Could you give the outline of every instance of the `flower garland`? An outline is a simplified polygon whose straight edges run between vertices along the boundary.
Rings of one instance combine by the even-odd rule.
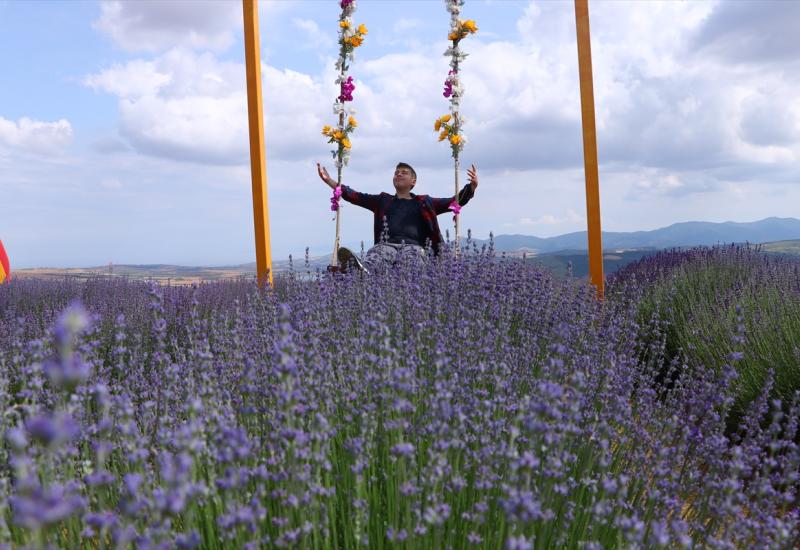
[[[459,186],[460,154],[467,142],[467,138],[461,129],[466,121],[459,111],[461,98],[464,92],[459,73],[460,64],[467,56],[459,47],[460,41],[467,36],[477,32],[478,28],[474,20],[463,20],[459,19],[461,8],[464,4],[464,0],[445,0],[446,7],[450,15],[450,30],[448,38],[452,43],[443,55],[451,57],[450,64],[451,69],[445,79],[443,95],[450,103],[450,113],[440,117],[435,121],[434,130],[439,132],[439,141],[448,140],[455,166],[455,196],[449,208],[454,214],[453,219],[455,223],[456,243],[458,243],[458,218],[461,208],[458,202]]]
[[[339,244],[340,222],[340,200],[342,193],[341,185],[343,167],[348,165],[351,146],[350,135],[358,125],[353,115],[356,113],[354,109],[346,107],[346,102],[353,102],[353,93],[356,87],[352,76],[347,75],[349,68],[348,61],[354,61],[354,50],[363,44],[368,31],[365,25],[361,24],[357,26],[353,23],[352,16],[356,9],[356,0],[340,0],[341,12],[339,18],[339,55],[336,64],[338,75],[335,83],[340,87],[340,92],[333,105],[333,113],[338,116],[338,124],[334,126],[325,125],[322,130],[322,134],[328,138],[328,143],[334,144],[335,148],[331,152],[337,168],[337,185],[334,190],[331,200],[331,210],[336,212],[336,238],[333,257],[333,265],[336,265],[336,260]]]

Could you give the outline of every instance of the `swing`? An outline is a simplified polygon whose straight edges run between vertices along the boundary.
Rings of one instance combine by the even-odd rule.
[[[338,75],[335,82],[340,88],[340,93],[333,105],[334,114],[338,115],[338,124],[334,127],[325,124],[321,132],[335,148],[331,151],[337,170],[336,184],[331,199],[331,210],[335,212],[335,237],[333,251],[327,271],[332,273],[343,272],[348,265],[341,265],[339,259],[341,216],[342,178],[343,168],[348,165],[351,147],[350,136],[358,124],[354,116],[355,110],[346,108],[346,102],[352,102],[355,88],[353,77],[348,75],[349,68],[348,61],[353,61],[355,49],[363,43],[367,30],[364,24],[355,26],[351,18],[356,8],[355,0],[340,0],[341,12],[339,18],[339,55],[336,64]],[[478,30],[474,20],[463,21],[458,17],[465,0],[444,0],[450,16],[450,31],[448,35],[451,45],[444,54],[451,57],[450,70],[445,81],[443,96],[450,102],[450,113],[437,118],[433,129],[439,133],[439,141],[448,141],[454,163],[454,184],[455,192],[448,208],[453,214],[455,229],[455,255],[460,253],[460,241],[459,220],[461,210],[459,188],[460,154],[467,141],[462,129],[464,121],[460,114],[460,99],[464,92],[459,73],[460,64],[466,56],[458,46],[462,39]],[[345,258],[360,264],[356,257],[344,248]]]

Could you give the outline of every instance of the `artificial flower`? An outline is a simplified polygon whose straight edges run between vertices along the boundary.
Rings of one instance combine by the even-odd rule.
[[[454,199],[450,204],[448,208],[450,210],[454,213],[454,221],[456,218],[459,214],[461,210],[461,205]]]
[[[358,26],[357,31],[359,34],[364,35],[368,34],[368,31],[366,26],[363,23]]]
[[[329,135],[332,129],[329,125],[325,125],[322,130],[322,134],[327,136],[328,135]]]
[[[457,134],[452,134],[449,139],[452,145],[457,145],[460,143],[461,139],[459,135]]]
[[[339,208],[339,201],[341,197],[342,193],[342,189],[341,185],[337,185],[333,191],[333,195],[330,200],[331,202],[331,210],[336,212]]]
[[[341,94],[339,97],[339,102],[351,101],[353,100],[352,93],[355,89],[355,85],[353,83],[353,79],[350,75],[345,82],[341,82]]]
[[[348,119],[348,124],[354,128],[358,126],[356,119],[352,116],[351,115]]]
[[[341,140],[342,146],[349,149],[351,147],[351,143],[347,137],[345,137]]]

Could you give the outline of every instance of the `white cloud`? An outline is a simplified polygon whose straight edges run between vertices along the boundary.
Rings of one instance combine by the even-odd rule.
[[[322,30],[316,22],[310,19],[293,18],[292,23],[295,27],[303,32],[305,36],[305,40],[302,49],[317,49],[321,51],[329,51],[335,45],[335,40],[329,35]]]
[[[111,94],[131,98],[137,98],[156,95],[161,88],[170,83],[173,74],[160,72],[153,61],[135,60],[123,65],[117,65],[100,73],[87,76],[83,80],[84,84],[96,90],[101,90]]]
[[[54,122],[45,122],[23,117],[16,122],[0,117],[0,145],[5,145],[11,148],[31,153],[46,155],[62,153],[72,142],[73,130],[69,121],[65,119],[60,119]]]
[[[242,26],[241,3],[227,0],[163,0],[155,1],[127,0],[108,0],[101,3],[101,17],[92,24],[96,29],[110,36],[116,45],[128,51],[144,51],[157,52],[178,45],[193,48],[220,51],[229,47],[233,42],[235,29]]]
[[[89,86],[113,94],[119,98],[120,126],[119,132],[139,153],[161,157],[207,164],[245,164],[249,162],[248,151],[247,101],[244,64],[223,62],[210,53],[198,54],[186,49],[174,49],[149,61],[135,60],[86,77],[83,81]],[[309,76],[289,70],[279,70],[262,64],[265,117],[265,133],[269,153],[286,158],[308,157],[323,141],[318,137],[329,102],[320,100],[324,96],[320,84]]]
[[[522,226],[545,226],[580,223],[585,219],[572,209],[568,209],[564,215],[560,216],[553,214],[545,214],[535,218],[527,217],[523,217],[517,220],[516,224],[512,223],[504,224],[507,226],[521,225]]]
[[[743,106],[744,97],[768,77],[769,87],[785,90],[775,101],[775,113],[792,106],[794,87],[779,74],[731,72],[725,65],[687,54],[687,43],[717,5],[713,3],[636,2],[619,4],[597,4],[592,12],[593,52],[600,163],[665,170],[722,169],[735,157],[744,165],[783,165],[796,157],[798,144],[791,116],[784,117],[782,129],[757,127],[757,112]],[[582,166],[581,121],[573,10],[566,3],[531,3],[518,23],[521,40],[487,40],[479,35],[463,43],[470,56],[462,66],[466,90],[462,108],[468,119],[465,131],[470,140],[464,155],[486,170],[507,169],[575,168]],[[153,59],[133,61],[86,78],[87,84],[120,97],[121,133],[142,153],[213,163],[247,163],[246,102],[242,65],[220,62],[210,53],[199,55],[178,47]],[[361,59],[361,50],[351,70],[357,85],[355,105],[361,125],[353,136],[353,161],[369,168],[386,165],[401,156],[420,166],[438,166],[448,156],[431,129],[433,120],[447,110],[447,101],[440,95],[448,60],[426,52],[445,50],[445,42],[426,45],[426,51],[405,51]],[[268,154],[284,158],[326,157],[327,147],[317,134],[320,125],[334,121],[328,107],[336,93],[331,59],[320,76],[263,66],[264,101]],[[295,17],[293,24],[310,35],[322,36],[316,21]],[[683,186],[688,192],[698,179],[689,178]],[[412,29],[417,23],[410,19],[401,25]],[[646,189],[668,189],[661,182]],[[767,138],[781,142],[764,146]],[[719,86],[726,79],[735,85]]]

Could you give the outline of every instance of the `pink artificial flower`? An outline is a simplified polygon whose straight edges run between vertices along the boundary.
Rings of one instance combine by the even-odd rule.
[[[341,0],[340,5],[341,8],[344,9],[348,6],[354,2],[354,0]]]
[[[331,204],[331,210],[336,212],[339,208],[339,201],[341,197],[342,193],[341,185],[334,188],[333,195],[331,199],[330,198]]]
[[[451,96],[453,92],[452,87],[452,82],[450,76],[450,75],[455,74],[453,70],[449,71],[447,79],[445,80],[444,87],[445,85],[443,96],[446,98],[452,97]]]
[[[453,200],[450,204],[448,208],[449,210],[453,211],[454,215],[453,219],[455,220],[456,218],[459,214],[461,210],[461,205],[455,200]]]
[[[341,94],[338,99],[342,102],[349,101],[353,101],[353,97],[352,94],[355,89],[355,85],[353,83],[353,77],[349,76],[346,82],[341,82]]]

